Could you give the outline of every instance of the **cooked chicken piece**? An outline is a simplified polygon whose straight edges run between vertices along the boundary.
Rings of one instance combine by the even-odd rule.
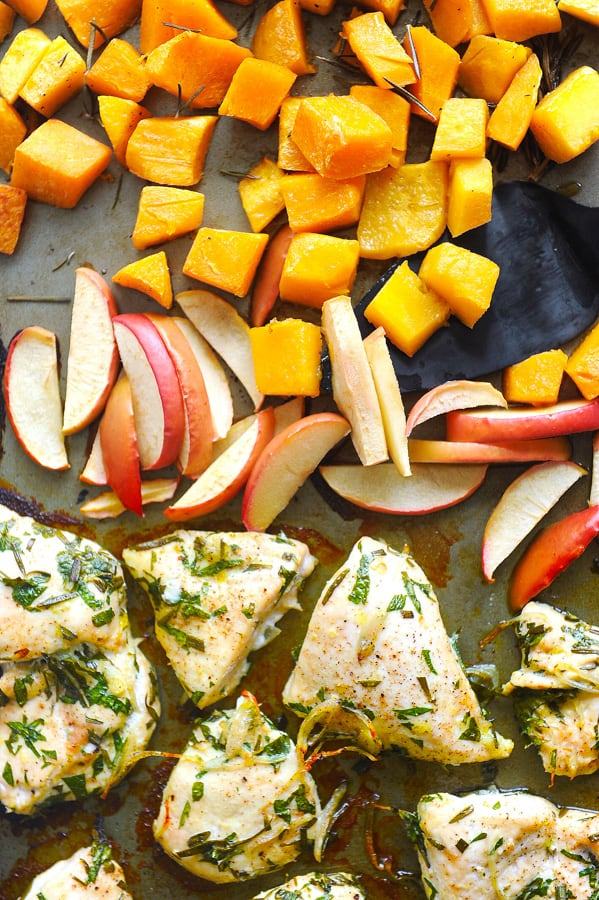
[[[538,897],[550,897],[556,900],[590,900],[599,881],[599,867],[594,856],[599,833],[599,816],[596,812],[560,809],[545,799],[522,792],[490,791],[459,796],[442,793],[423,797],[414,816],[408,821],[409,831],[418,851],[426,897],[441,900],[528,900]]]
[[[245,693],[239,699],[234,710],[217,711],[197,724],[182,757],[175,767],[165,788],[159,814],[154,823],[154,836],[169,855],[181,865],[195,874],[212,882],[221,883],[250,879],[287,865],[298,856],[302,837],[320,811],[316,786],[304,767],[295,746],[287,734],[279,730],[262,714],[254,697]]]
[[[318,724],[328,737],[350,739],[374,755],[384,748],[400,747],[412,757],[453,765],[507,757],[514,745],[496,733],[491,722],[484,715],[444,627],[435,595],[424,573],[407,553],[399,553],[380,541],[363,537],[354,547],[344,567],[327,583],[313,614],[296,665],[282,694],[286,706],[306,717],[298,742],[302,750],[308,733]]]
[[[29,517],[20,516],[0,504],[0,659],[24,660],[70,648],[75,639],[110,650],[117,650],[125,645],[126,599],[122,569],[117,560],[94,542],[63,530],[42,525]]]
[[[346,873],[311,873],[293,878],[280,887],[265,891],[255,896],[254,900],[366,900],[366,896],[354,876]]]
[[[218,701],[232,692],[249,668],[248,655],[268,643],[279,634],[276,624],[288,610],[299,608],[297,596],[302,583],[312,572],[316,562],[305,544],[279,536],[255,533],[219,533],[179,531],[163,538],[126,549],[123,555],[126,565],[148,594],[153,604],[156,618],[156,635],[186,692],[197,706],[202,708]]]
[[[91,793],[105,791],[122,779],[150,738],[159,714],[155,675],[150,664],[134,639],[123,650],[103,652],[87,644],[78,645],[74,649],[22,663],[7,662],[0,669],[0,801],[8,810],[22,814],[34,814],[42,804],[66,800],[83,799]]]
[[[90,898],[97,900],[132,900],[127,890],[123,871],[119,864],[113,859],[110,844],[95,841],[90,847],[82,848],[67,859],[61,860],[35,878],[23,900],[76,900]]]
[[[574,691],[570,692],[523,692],[517,696],[515,703],[516,712],[522,731],[539,750],[544,769],[549,774],[571,778],[596,772],[599,768],[599,693]]]

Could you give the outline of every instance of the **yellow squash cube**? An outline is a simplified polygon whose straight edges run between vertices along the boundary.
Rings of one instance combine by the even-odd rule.
[[[567,360],[566,354],[561,350],[551,350],[534,355],[516,364],[505,369],[503,375],[503,392],[507,402],[527,404],[538,406],[551,405],[557,402]]]
[[[580,155],[599,139],[599,72],[588,66],[582,66],[571,73],[558,87],[543,98],[534,111],[531,123],[532,132],[545,156],[558,163],[564,163]]]
[[[248,176],[240,180],[238,188],[242,205],[253,231],[258,232],[262,231],[285,207],[281,186],[283,174],[275,162],[266,157],[249,170]]]
[[[539,89],[542,77],[542,70],[537,56],[532,54],[516,76],[491,115],[487,128],[487,136],[514,151],[518,149],[529,129],[537,102]]]
[[[436,35],[444,42],[453,48],[479,34],[490,34],[492,30],[484,8],[484,0],[424,0],[424,5],[428,12],[433,24]]]
[[[10,6],[0,0],[0,43],[11,33],[14,24],[15,12]]]
[[[135,261],[122,268],[112,277],[112,281],[117,284],[144,293],[165,308],[170,308],[173,302],[173,298],[170,275],[166,254],[161,251],[144,258]]]
[[[417,351],[449,318],[450,312],[448,305],[433,291],[410,269],[408,263],[404,262],[393,273],[367,307],[364,314],[367,320],[377,327],[382,327],[390,341],[411,358]]]
[[[262,255],[268,242],[268,235],[205,228],[200,228],[183,266],[183,274],[229,292],[238,297],[245,297],[250,288]]]
[[[17,99],[22,88],[50,45],[51,41],[39,28],[29,28],[17,33],[0,62],[0,93],[8,103],[14,104]]]
[[[419,62],[420,78],[410,88],[411,93],[429,110],[432,116],[423,111],[417,104],[412,105],[412,112],[430,121],[437,121],[443,104],[453,95],[457,82],[460,58],[458,53],[423,25],[411,29],[412,42]],[[407,34],[404,40],[404,47],[409,54],[412,49]]]
[[[451,98],[445,102],[442,108],[431,154],[431,160],[449,160],[465,158],[480,158],[485,156],[486,146],[486,131],[488,120],[488,107],[485,100],[469,98]]]
[[[594,25],[599,26],[599,0],[559,0],[558,5],[559,12],[564,12],[576,18]]]
[[[249,329],[257,385],[260,392],[266,395],[277,396],[300,396],[317,397],[320,392],[321,370],[320,364],[322,345],[321,332],[319,326],[297,319],[289,319],[281,321],[274,320],[264,326]]]
[[[122,165],[126,166],[126,152],[129,141],[138,124],[142,119],[150,117],[150,112],[146,108],[131,100],[110,96],[100,96],[98,102],[100,119],[113,148],[117,159]]]
[[[317,174],[298,174],[284,177],[281,182],[281,189],[290,227],[295,232],[328,232],[354,225],[359,220],[365,187],[365,176],[344,180],[338,180],[323,178]]]
[[[407,150],[410,115],[410,103],[395,93],[375,86],[365,85],[353,85],[350,90],[350,96],[369,107],[385,121],[391,130],[392,138],[392,150],[405,154]]]
[[[11,169],[16,149],[20,143],[24,140],[27,130],[24,122],[18,112],[8,103],[2,98],[0,98],[0,168],[9,174]]]
[[[185,28],[213,37],[234,40],[237,36],[237,30],[220,12],[211,0],[143,0],[140,25],[140,46],[142,54],[147,54],[160,45],[177,36]],[[168,23],[180,27],[178,28],[170,27]]]
[[[126,165],[131,172],[141,178],[161,184],[186,187],[199,183],[203,175],[204,162],[218,118],[214,116],[194,116],[192,117],[159,117],[144,119],[139,122],[128,143],[126,154]]]
[[[48,0],[11,0],[12,5],[19,16],[21,16],[28,24],[32,24],[36,22],[41,18],[47,7]]]
[[[366,8],[382,12],[389,25],[394,26],[400,13],[405,7],[405,0],[363,0],[361,5]]]
[[[5,184],[0,184],[0,253],[10,255],[15,251],[19,239],[27,201],[27,195],[24,190]]]
[[[287,96],[297,77],[290,69],[269,61],[252,58],[248,58],[243,60],[234,75],[219,109],[219,114],[236,118],[246,122],[261,130],[268,129],[276,117],[283,101]]]
[[[315,73],[315,69],[309,61],[299,0],[281,0],[268,9],[258,22],[252,44],[252,51],[257,58],[270,61],[286,67],[298,75]]]
[[[494,33],[497,37],[515,41],[526,41],[535,36],[558,32],[561,28],[561,19],[555,0],[484,0],[485,9]]]
[[[136,222],[132,237],[133,245],[139,250],[175,239],[200,227],[202,222],[205,196],[198,192],[173,187],[153,186],[145,186],[141,192]]]
[[[138,18],[141,4],[140,0],[56,0],[56,4],[69,27],[73,32],[79,43],[86,47],[93,41],[93,45],[97,50],[104,42],[104,36],[109,39],[121,33],[134,24]],[[92,22],[96,24],[98,28],[92,29]]]
[[[353,52],[367,73],[380,88],[390,89],[390,83],[400,86],[413,83],[416,79],[412,61],[386,22],[381,11],[357,16],[343,23],[343,32]]]
[[[320,309],[325,301],[333,297],[350,294],[355,280],[359,259],[359,245],[357,241],[338,238],[323,234],[302,233],[294,236],[289,247],[285,261],[279,287],[280,298],[303,305]]]
[[[318,15],[327,16],[333,9],[337,0],[300,0],[300,6],[303,10]]]
[[[287,171],[314,172],[314,168],[303,155],[291,137],[297,113],[302,102],[302,97],[288,97],[282,103],[279,114],[278,166],[282,169]]]
[[[490,306],[493,294],[500,272],[499,266],[492,260],[450,243],[442,243],[429,250],[422,263],[419,274],[422,280],[446,302],[452,311],[465,325],[472,328]]]
[[[47,117],[51,116],[70,99],[83,88],[85,75],[85,63],[77,51],[63,38],[59,36],[53,40],[21,89],[20,97],[39,113]]]
[[[508,88],[517,72],[522,68],[532,52],[529,48],[513,42],[482,35],[472,39],[461,61],[458,80],[463,90],[472,97],[484,99],[491,103],[497,103]]]
[[[451,163],[447,220],[448,229],[454,238],[465,232],[490,222],[492,214],[492,203],[493,181],[492,165],[487,158],[472,160],[457,160]]]
[[[85,77],[88,87],[98,95],[109,95],[138,102],[142,100],[150,86],[150,79],[146,71],[143,59],[134,47],[126,41],[119,39],[114,39],[109,42]]]
[[[566,372],[575,383],[583,396],[590,400],[599,396],[599,325],[595,325],[568,359],[566,366]]]

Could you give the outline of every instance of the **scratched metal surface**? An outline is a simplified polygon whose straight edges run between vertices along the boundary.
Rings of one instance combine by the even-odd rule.
[[[303,613],[291,612],[283,622],[283,635],[255,656],[251,671],[241,686],[254,691],[272,717],[283,715],[280,692],[292,666],[290,650],[301,641],[312,609],[324,581],[340,563],[359,534],[374,534],[399,547],[408,543],[438,591],[448,631],[459,630],[461,650],[467,662],[496,661],[505,680],[518,658],[509,632],[482,654],[478,649],[478,639],[507,614],[505,596],[510,564],[503,566],[494,586],[482,584],[479,557],[483,526],[500,493],[520,469],[499,467],[491,471],[484,487],[465,505],[425,519],[394,518],[376,515],[345,520],[325,504],[312,483],[305,486],[276,524],[308,540],[321,563],[304,592]],[[109,837],[114,840],[135,898],[201,898],[243,900],[282,880],[283,873],[240,886],[216,887],[193,877],[170,861],[152,840],[151,824],[170,765],[144,761],[104,802],[70,803],[34,818],[0,815],[0,900],[15,900],[26,888],[32,876],[87,842],[99,816]],[[4,345],[21,326],[38,323],[57,332],[64,361],[68,351],[69,303],[7,303],[8,296],[71,297],[75,266],[88,263],[109,277],[120,267],[138,256],[130,241],[141,182],[125,172],[119,189],[120,167],[113,161],[106,177],[97,183],[74,211],[63,211],[30,202],[19,248],[12,258],[0,258],[0,334]],[[451,769],[405,760],[391,754],[366,769],[354,759],[320,764],[315,773],[324,799],[343,778],[350,779],[350,792],[364,800],[377,793],[383,803],[412,809],[422,792],[473,788],[494,782],[502,787],[523,786],[565,803],[599,808],[598,775],[550,787],[534,750],[525,750],[507,700],[493,704],[500,730],[517,740],[513,757],[498,764]],[[226,118],[219,123],[200,188],[206,195],[205,225],[247,229],[234,180],[219,173],[222,168],[243,171],[276,146],[276,130],[264,134]],[[0,473],[2,483],[33,499],[46,511],[60,510],[76,518],[82,485],[78,479],[89,437],[86,432],[69,439],[70,473],[50,474],[35,466],[17,447],[9,427],[4,434]],[[357,802],[339,822],[325,858],[325,868],[349,868],[361,874],[372,898],[415,898],[423,896],[414,879],[391,880],[376,872],[366,857],[363,837],[368,813]],[[130,603],[135,633],[149,636],[143,647],[159,669],[164,714],[153,741],[153,747],[176,752],[184,746],[193,714],[189,704],[181,705],[181,693],[152,634],[151,612],[144,598],[131,586]],[[545,597],[596,623],[599,588],[592,564],[597,548],[589,550],[567,575],[557,581]],[[599,151],[597,147],[580,160],[548,173],[543,182],[553,187],[575,180],[583,185],[577,200],[599,206]],[[143,522],[129,516],[85,530],[117,553],[129,539],[167,529],[158,511],[151,511]],[[414,871],[415,859],[394,816],[378,812],[374,824],[379,855],[389,858],[392,869]],[[322,61],[317,76],[298,79],[294,93],[344,92],[352,75]],[[338,14],[324,19],[306,15],[310,47],[320,56],[329,56],[339,22],[350,7],[341,7]],[[191,240],[188,236],[166,246],[176,291],[193,285],[179,274]],[[58,114],[103,141],[101,125],[84,115],[80,96]],[[416,119],[411,140],[411,159],[426,159],[433,135],[429,126]],[[223,10],[240,28],[240,42],[248,45],[254,24],[253,11],[224,3]],[[583,26],[584,42],[569,67],[599,60],[599,36]],[[239,528],[238,500],[214,517],[194,524],[203,528]],[[548,521],[582,507],[587,500],[588,479],[574,488]],[[149,309],[149,302],[137,295],[115,288],[122,311]],[[40,24],[51,35],[62,33],[73,41],[56,10],[50,8]],[[152,91],[145,102],[155,112],[174,113],[176,100]],[[383,266],[368,262],[362,266],[354,294],[359,297]],[[575,459],[588,467],[591,440],[584,436],[575,442]],[[524,160],[514,159],[504,177],[522,177],[527,171]],[[398,23],[399,29],[414,18],[420,3],[412,1]],[[315,866],[306,851],[290,872],[307,871]],[[245,412],[242,391],[237,389],[237,414]]]

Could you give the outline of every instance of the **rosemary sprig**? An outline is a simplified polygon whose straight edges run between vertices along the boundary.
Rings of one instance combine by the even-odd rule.
[[[55,272],[59,270],[66,265],[68,266],[75,255],[75,251],[70,251],[67,255],[61,262],[51,269],[51,272]]]
[[[175,114],[175,118],[178,118],[184,110],[189,108],[193,102],[205,89],[205,85],[201,85],[187,100],[183,100],[182,95],[182,86],[180,81],[177,86],[177,108]]]
[[[418,56],[413,39],[412,32],[412,26],[407,23],[406,30],[406,34],[410,49],[410,55],[411,55],[415,73],[417,81],[420,81],[421,77],[421,69]]]
[[[391,86],[393,90],[406,100],[415,105],[431,119],[435,124],[438,120],[438,116],[434,114],[410,91],[405,87],[397,85],[385,76],[385,81]]]
[[[37,297],[22,295],[18,296],[7,297],[7,302],[49,302],[66,303],[70,302],[70,298],[66,297],[57,297],[47,296]]]

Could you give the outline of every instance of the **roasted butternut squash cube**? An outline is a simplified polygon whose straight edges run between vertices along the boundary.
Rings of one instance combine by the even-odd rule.
[[[183,266],[183,274],[229,292],[238,297],[245,297],[249,291],[262,255],[268,242],[268,235],[215,229],[204,227],[200,228]]]
[[[188,28],[209,36],[233,41],[237,36],[237,30],[216,7],[211,0],[143,0],[141,11],[140,34],[140,46],[142,54],[148,54],[158,46],[181,33],[181,29]],[[169,23],[180,26],[179,30],[164,23]]]
[[[294,235],[288,250],[280,281],[279,292],[282,299],[302,305],[320,309],[325,301],[333,297],[350,294],[355,280],[359,259],[359,245],[357,241],[344,239],[321,234],[303,233]]]
[[[85,71],[85,63],[77,51],[60,36],[53,40],[20,91],[20,97],[34,109],[42,115],[49,117],[80,91],[84,85]]]
[[[412,112],[430,121],[437,122],[443,104],[453,95],[456,86],[460,61],[459,54],[447,44],[423,26],[411,28],[412,40],[420,68],[420,78],[410,86],[410,91],[432,115],[429,115],[416,104],[412,104]],[[404,47],[409,54],[412,48],[407,34],[404,40]]]
[[[219,114],[236,118],[246,122],[261,130],[266,130],[272,124],[278,113],[281,105],[291,89],[297,77],[291,70],[276,63],[254,58],[248,58],[243,60],[234,75],[219,109]]]
[[[37,128],[17,147],[12,171],[11,184],[26,191],[29,198],[62,208],[73,208],[109,164],[112,154],[110,148],[71,126],[57,119],[50,119]]]
[[[398,169],[388,168],[367,178],[365,196],[357,232],[362,257],[375,259],[387,259],[397,256],[403,257],[427,249],[442,235],[446,225],[448,174],[448,167],[444,162],[430,162],[404,165]]]
[[[448,228],[452,236],[455,237],[489,222],[492,216],[492,203],[493,181],[492,165],[487,158],[458,160],[451,162],[447,220]]]
[[[367,320],[376,327],[383,327],[390,341],[408,356],[412,357],[437,330],[445,324],[451,314],[448,305],[411,270],[407,262],[403,262],[393,273],[366,308],[364,314]]]
[[[515,41],[525,41],[538,35],[559,32],[561,28],[561,19],[555,0],[484,0],[485,9],[494,33],[497,37]]]
[[[14,104],[17,99],[22,88],[50,45],[51,41],[42,31],[36,28],[29,28],[17,33],[0,62],[0,93],[8,103]]]
[[[478,28],[484,28],[484,14],[481,8],[481,0],[439,0],[424,0],[424,5],[430,16],[436,35],[451,47],[455,47],[471,38]]]
[[[230,41],[191,32],[183,32],[153,50],[147,57],[146,68],[152,83],[175,96],[181,94],[181,98],[188,103],[191,108],[201,108],[218,106],[222,102],[235,72],[243,60],[252,55],[249,50]]]
[[[299,0],[281,0],[266,12],[259,22],[253,38],[252,49],[256,57],[287,67],[297,75],[312,74],[316,70],[309,62]]]
[[[492,260],[461,247],[448,243],[441,243],[428,251],[422,263],[419,273],[420,278],[448,304],[451,310],[465,325],[472,328],[491,305],[492,297],[500,272],[499,266]]]
[[[465,158],[480,158],[485,156],[486,146],[486,131],[489,115],[486,101],[472,98],[449,98],[442,107],[431,153],[431,160],[449,160]]]
[[[587,399],[595,399],[599,394],[599,325],[595,325],[571,355],[566,363],[566,372],[575,383],[582,395]]]
[[[588,66],[583,66],[570,73],[567,77],[556,89],[545,95],[534,111],[531,122],[531,129],[544,155],[557,163],[564,163],[580,155],[599,139],[599,72]]]
[[[286,175],[281,182],[281,189],[291,229],[295,232],[328,232],[354,225],[359,219],[365,188],[365,180],[364,176],[353,179],[343,180],[326,179],[317,174]]]
[[[79,43],[88,48],[93,34],[93,45],[96,50],[104,43],[104,35],[109,39],[113,38],[134,24],[140,14],[141,0],[56,0],[56,4]],[[92,23],[98,26],[94,29]]]
[[[506,91],[517,73],[533,52],[529,48],[513,42],[482,35],[472,39],[462,59],[459,70],[459,83],[463,90],[472,97],[484,99],[492,103],[497,103]]]
[[[515,151],[519,148],[530,126],[537,102],[539,89],[542,77],[542,70],[537,56],[533,53],[515,76],[512,82],[492,113],[487,128],[487,136],[510,149]]]
[[[160,184],[187,187],[197,183],[202,179],[204,163],[218,117],[214,116],[196,116],[192,117],[157,117],[140,120],[128,143],[126,153],[126,165],[131,172],[141,178]]]
[[[132,236],[133,245],[139,250],[172,240],[197,229],[202,222],[205,198],[202,193],[173,187],[146,186],[141,191],[136,222]]]
[[[391,131],[393,150],[405,154],[407,150],[410,115],[410,103],[392,91],[369,85],[353,85],[350,90],[350,96],[367,106],[380,116],[387,124]]]
[[[11,169],[16,149],[20,143],[24,140],[27,129],[25,124],[18,112],[2,98],[0,98],[0,168],[9,174]]]
[[[588,23],[599,26],[599,4],[598,0],[559,0],[558,5],[558,10]]]
[[[337,0],[299,0],[301,9],[317,15],[325,16],[331,13]]]
[[[166,255],[162,250],[156,253],[128,264],[112,276],[112,281],[117,284],[144,293],[163,307],[168,309],[172,307],[173,299],[170,274]]]
[[[10,6],[0,0],[0,43],[11,33],[14,24],[15,12]]]
[[[278,164],[281,169],[289,171],[313,172],[314,168],[303,155],[291,137],[293,128],[299,107],[302,101],[302,97],[288,97],[282,103],[279,114],[279,131]]]
[[[27,201],[27,195],[25,191],[12,185],[0,184],[0,253],[12,255],[18,242]]]
[[[351,97],[330,95],[326,97],[304,98],[298,111],[292,133],[292,139],[321,176],[331,178],[346,179],[382,169],[389,164],[392,146],[391,130],[384,120],[368,107]]]
[[[277,164],[266,157],[248,171],[248,176],[239,182],[239,194],[244,211],[254,232],[261,232],[286,207],[281,190],[281,183],[284,176]]]
[[[471,22],[469,32],[466,37],[467,41],[480,34],[490,35],[494,32],[484,6],[484,0],[471,0],[470,4],[471,16]]]
[[[129,141],[139,122],[145,118],[149,118],[151,114],[146,108],[131,100],[108,96],[101,96],[98,100],[100,119],[113,148],[117,159],[122,165],[126,167],[126,152]]]
[[[405,7],[405,0],[362,0],[361,5],[366,8],[382,12],[387,22],[391,27],[395,24],[400,13]]]
[[[274,320],[264,326],[249,329],[257,385],[260,392],[272,396],[301,396],[316,397],[320,394],[322,337],[319,326],[297,319],[289,319],[281,321]]]
[[[48,0],[10,0],[15,11],[29,24],[33,24],[41,18],[47,7]]]
[[[557,402],[567,360],[566,354],[561,350],[551,350],[534,355],[516,364],[505,369],[503,373],[503,392],[507,402],[529,404],[535,406],[552,405]]]
[[[138,102],[142,100],[151,85],[142,57],[132,45],[121,39],[113,39],[107,45],[92,67],[86,74],[85,79],[88,87],[98,95],[108,95]]]
[[[382,11],[357,16],[343,23],[343,32],[353,52],[367,73],[380,88],[389,89],[390,83],[400,86],[413,83],[416,79],[412,61],[386,22]]]

